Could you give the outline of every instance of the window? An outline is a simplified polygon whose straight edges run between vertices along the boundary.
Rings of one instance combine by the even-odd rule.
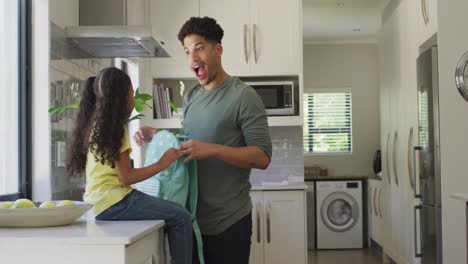
[[[10,200],[22,197],[30,197],[29,177],[30,147],[29,111],[30,101],[29,83],[30,58],[29,54],[30,48],[30,5],[30,0],[20,0],[18,1],[0,1],[0,56],[2,60],[0,67],[0,88],[2,92],[0,99],[0,142],[2,149],[0,153],[0,200]]]
[[[328,90],[323,92],[304,93],[304,152],[313,154],[330,153],[352,153],[352,98],[351,91],[347,90],[333,91]]]

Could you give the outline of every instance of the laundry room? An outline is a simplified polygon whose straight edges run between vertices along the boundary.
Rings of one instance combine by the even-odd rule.
[[[338,263],[351,260],[356,263],[382,263],[381,248],[370,239],[370,225],[368,207],[368,191],[370,185],[381,180],[379,151],[381,139],[380,134],[380,118],[379,34],[381,27],[381,13],[385,3],[377,1],[342,1],[334,2],[313,0],[303,2],[304,76],[304,132],[304,177],[307,187],[307,222],[309,263]]]

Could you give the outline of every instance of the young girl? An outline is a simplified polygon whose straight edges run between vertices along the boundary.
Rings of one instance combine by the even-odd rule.
[[[132,168],[129,156],[131,150],[128,132],[126,125],[134,106],[133,89],[129,76],[120,69],[109,67],[99,72],[96,77],[90,77],[87,81],[84,89],[71,144],[69,146],[67,158],[67,172],[72,176],[86,171],[86,190],[84,196],[85,201],[93,205],[92,212],[97,220],[165,220],[167,226],[170,251],[173,263],[182,264],[191,263],[192,257],[192,226],[191,217],[186,209],[172,202],[152,197],[133,189],[130,185],[147,179],[167,168],[181,156],[175,149],[168,150],[159,161],[147,167],[141,168]]]

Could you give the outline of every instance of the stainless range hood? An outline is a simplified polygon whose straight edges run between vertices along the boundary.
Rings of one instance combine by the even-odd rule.
[[[66,27],[66,37],[69,42],[88,53],[92,56],[98,58],[109,58],[148,57],[170,57],[164,47],[164,42],[156,40],[152,35],[151,26],[131,26],[127,25],[127,0],[80,0],[79,4],[80,20],[80,26],[74,26]]]

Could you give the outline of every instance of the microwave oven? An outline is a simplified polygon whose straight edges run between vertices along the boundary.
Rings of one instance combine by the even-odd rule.
[[[267,115],[272,116],[295,115],[295,89],[293,81],[250,81],[245,83],[252,87],[257,93],[260,97],[264,104]]]

